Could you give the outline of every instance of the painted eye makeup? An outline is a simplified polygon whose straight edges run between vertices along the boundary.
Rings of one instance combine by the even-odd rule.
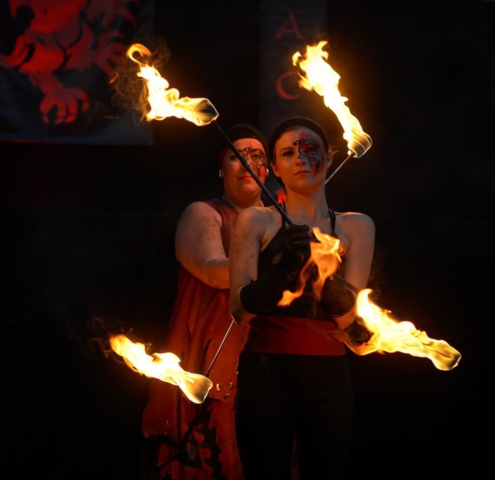
[[[319,144],[315,139],[309,138],[303,138],[296,141],[292,144],[298,147],[298,158],[302,159],[307,160],[310,165],[315,173],[322,166],[323,162],[323,153]]]

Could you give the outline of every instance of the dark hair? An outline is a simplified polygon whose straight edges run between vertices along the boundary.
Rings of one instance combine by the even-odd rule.
[[[253,138],[258,140],[262,145],[264,150],[267,157],[270,155],[269,152],[268,143],[265,137],[262,132],[255,127],[247,124],[239,124],[229,128],[225,133],[231,141],[232,143],[240,139],[249,138]],[[225,141],[223,147],[218,157],[218,161],[221,166],[222,164],[223,158],[226,151],[230,149],[230,145]]]

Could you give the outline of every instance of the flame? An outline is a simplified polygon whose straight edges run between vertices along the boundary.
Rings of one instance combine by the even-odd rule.
[[[144,46],[140,44],[132,44],[127,51],[127,56],[139,65],[140,69],[138,76],[146,80],[148,92],[148,100],[150,109],[146,116],[147,121],[156,120],[162,120],[168,117],[174,116],[178,118],[183,118],[199,126],[207,125],[217,119],[219,115],[215,108],[207,98],[191,98],[187,97],[181,98],[178,90],[174,88],[170,89],[168,81],[160,75],[156,68],[137,59],[133,54],[137,53],[143,58],[151,56],[151,52]]]
[[[366,355],[373,352],[386,353],[402,352],[413,356],[427,358],[431,360],[437,369],[447,371],[457,366],[461,358],[460,353],[443,340],[430,339],[425,332],[417,330],[413,323],[406,321],[398,321],[393,318],[390,312],[379,307],[369,300],[370,289],[364,289],[357,294],[356,307],[358,316],[362,318],[367,328],[373,335],[367,343],[358,347],[349,346],[354,352],[360,355]]]
[[[334,111],[344,130],[343,136],[346,141],[349,150],[348,155],[352,154],[358,158],[362,157],[372,145],[372,140],[370,136],[364,133],[358,120],[351,114],[349,108],[344,104],[348,99],[341,96],[338,87],[340,77],[325,60],[328,58],[328,53],[322,50],[327,43],[326,41],[321,41],[315,46],[308,46],[305,58],[297,51],[292,58],[294,66],[299,66],[306,74],[306,76],[300,75],[299,85],[310,91],[314,90],[324,98],[324,102],[327,107]]]
[[[287,195],[284,187],[279,186],[274,192],[273,191],[275,199],[278,205],[279,204],[284,203],[287,197]]]
[[[173,385],[177,385],[192,402],[199,404],[203,402],[212,386],[211,380],[204,376],[199,374],[195,374],[184,371],[179,365],[180,359],[174,354],[169,352],[165,353],[153,353],[151,356],[146,353],[144,344],[137,342],[133,342],[123,334],[110,336],[110,344],[113,350],[122,357],[127,365],[135,371],[141,374],[167,382]]]
[[[314,227],[313,231],[316,237],[319,242],[311,242],[311,257],[301,270],[295,293],[285,289],[282,299],[279,301],[278,306],[288,306],[293,300],[301,295],[307,283],[314,273],[312,266],[316,264],[317,275],[313,282],[313,290],[318,299],[321,297],[321,292],[326,279],[331,276],[336,272],[341,261],[341,258],[339,253],[340,243],[338,239],[327,234],[322,233],[318,227]]]

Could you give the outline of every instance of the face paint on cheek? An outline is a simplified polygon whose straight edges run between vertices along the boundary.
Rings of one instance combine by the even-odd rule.
[[[315,174],[322,168],[323,164],[323,152],[322,152],[319,144],[316,140],[308,138],[304,138],[293,143],[298,146],[298,158],[308,161],[308,162],[311,167],[314,174]]]

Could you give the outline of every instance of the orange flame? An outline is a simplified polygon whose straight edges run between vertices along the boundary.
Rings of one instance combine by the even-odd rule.
[[[179,365],[180,360],[174,353],[153,353],[151,356],[146,353],[144,344],[137,342],[133,342],[124,335],[121,334],[110,337],[110,344],[113,350],[122,357],[127,365],[133,370],[141,374],[167,382],[173,385],[177,385],[192,402],[199,404],[203,402],[212,386],[211,380],[204,376],[199,374],[195,374],[184,371]]]
[[[174,88],[169,89],[169,83],[154,67],[136,59],[134,55],[137,52],[142,58],[151,56],[151,52],[144,46],[140,44],[134,44],[129,47],[127,54],[128,57],[139,65],[140,69],[138,76],[146,80],[148,92],[148,100],[150,109],[146,116],[148,121],[155,120],[162,120],[168,117],[174,116],[178,118],[183,118],[199,126],[207,125],[218,118],[219,114],[215,108],[207,98],[191,98],[187,97],[181,98],[178,90]]]
[[[317,46],[307,46],[307,52],[305,58],[297,51],[292,58],[294,66],[298,66],[307,74],[304,76],[300,75],[300,85],[310,91],[314,90],[324,98],[324,102],[327,107],[334,111],[344,130],[344,138],[347,142],[349,153],[360,159],[373,144],[371,137],[363,131],[359,122],[350,112],[349,108],[344,104],[348,99],[341,96],[338,87],[340,77],[325,60],[328,58],[328,53],[322,50],[327,43],[326,41],[321,41]]]
[[[313,270],[312,266],[316,264],[317,275],[313,282],[313,290],[316,296],[320,299],[322,289],[326,279],[331,276],[337,271],[341,258],[339,253],[340,243],[338,239],[322,232],[317,226],[313,230],[316,237],[319,242],[311,242],[311,257],[301,270],[296,291],[292,292],[288,290],[284,290],[282,299],[279,301],[278,306],[288,306],[293,300],[301,295],[307,283],[313,274]]]
[[[357,315],[362,318],[367,328],[373,335],[367,343],[358,347],[348,345],[351,350],[360,355],[366,355],[373,352],[386,353],[402,352],[413,356],[427,358],[431,360],[437,369],[447,371],[457,366],[461,358],[460,353],[443,340],[430,339],[424,331],[420,331],[409,321],[397,321],[393,319],[389,311],[380,308],[369,300],[370,288],[358,292],[356,303]]]

